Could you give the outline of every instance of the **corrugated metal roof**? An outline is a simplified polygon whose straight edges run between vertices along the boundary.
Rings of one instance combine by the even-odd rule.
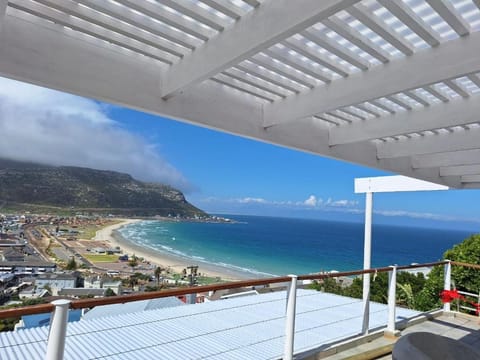
[[[177,306],[185,304],[182,301],[175,297],[168,297],[162,298],[149,300],[137,301],[132,302],[123,304],[116,304],[101,306],[96,307],[87,312],[83,317],[84,320],[96,319],[102,317],[119,315],[129,313],[139,312],[147,310],[154,310],[164,308],[168,308]]]
[[[282,357],[285,325],[285,291],[261,295],[231,299],[199,304],[146,311],[77,322],[68,325],[65,355],[65,359],[152,359],[160,357],[164,359],[276,359]],[[295,344],[295,353],[303,352],[359,333],[362,325],[362,300],[307,290],[298,290]],[[48,328],[44,327],[0,334],[0,353],[2,359],[37,359],[44,358]],[[387,320],[387,305],[372,303],[370,325],[374,328],[385,325]],[[417,312],[399,308],[396,316],[398,320],[416,316]]]

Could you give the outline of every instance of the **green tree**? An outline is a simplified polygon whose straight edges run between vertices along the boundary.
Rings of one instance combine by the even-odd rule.
[[[436,266],[430,273],[424,287],[420,292],[418,296],[417,309],[427,311],[441,306],[439,295],[443,289],[444,279],[444,270],[443,266]],[[471,236],[444,253],[444,259],[473,264],[480,264],[480,235],[476,234]],[[480,289],[480,272],[476,269],[459,266],[452,266],[452,281],[454,281],[457,289],[477,293]]]
[[[115,292],[110,288],[107,288],[106,292],[105,290],[105,297],[116,296]]]
[[[134,253],[131,258],[128,261],[128,267],[129,265],[132,269],[132,272],[133,270],[138,264],[138,258]]]
[[[66,266],[66,270],[76,270],[78,266],[74,257],[72,256],[68,262]]]
[[[163,271],[167,270],[163,267],[159,266],[157,266],[154,271],[154,275],[156,279],[156,284],[158,288],[160,282],[160,278],[163,272]]]

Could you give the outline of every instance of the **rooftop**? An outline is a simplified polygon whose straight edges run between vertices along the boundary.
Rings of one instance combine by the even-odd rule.
[[[163,359],[199,359],[207,357],[211,359],[273,359],[282,357],[285,325],[285,291],[155,310],[149,310],[68,324],[65,354],[65,359],[91,359],[101,357],[107,359],[151,359],[161,354]],[[359,333],[362,324],[363,314],[362,300],[355,299],[309,290],[298,290],[295,344],[295,353],[302,353]],[[46,350],[46,341],[48,334],[48,326],[32,330],[20,330],[14,333],[0,333],[0,347],[6,359],[13,359],[20,354],[25,359],[34,359],[43,358]],[[370,324],[372,329],[384,325],[387,318],[387,305],[372,303]],[[397,322],[417,316],[418,312],[399,308],[397,312]]]

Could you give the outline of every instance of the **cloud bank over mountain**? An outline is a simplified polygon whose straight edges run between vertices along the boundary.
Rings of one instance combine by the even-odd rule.
[[[122,128],[120,124],[108,116],[108,107],[95,101],[64,93],[3,78],[0,78],[0,157],[21,161],[37,162],[42,164],[79,166],[105,170],[111,170],[128,173],[138,180],[165,183],[187,192],[195,188],[174,166],[164,159],[155,146],[144,139]]]

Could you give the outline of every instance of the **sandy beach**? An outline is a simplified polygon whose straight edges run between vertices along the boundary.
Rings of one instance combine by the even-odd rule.
[[[122,227],[130,224],[142,221],[137,219],[122,219],[120,223],[114,224],[97,231],[93,240],[106,241],[110,243],[112,247],[119,246],[123,252],[130,255],[134,254],[138,257],[143,258],[153,264],[165,267],[170,267],[171,270],[177,273],[181,273],[184,268],[191,265],[198,265],[200,274],[210,277],[220,277],[221,279],[231,281],[245,279],[251,277],[245,274],[226,268],[202,262],[196,263],[192,263],[193,261],[151,249],[147,249],[124,238],[116,231]]]

